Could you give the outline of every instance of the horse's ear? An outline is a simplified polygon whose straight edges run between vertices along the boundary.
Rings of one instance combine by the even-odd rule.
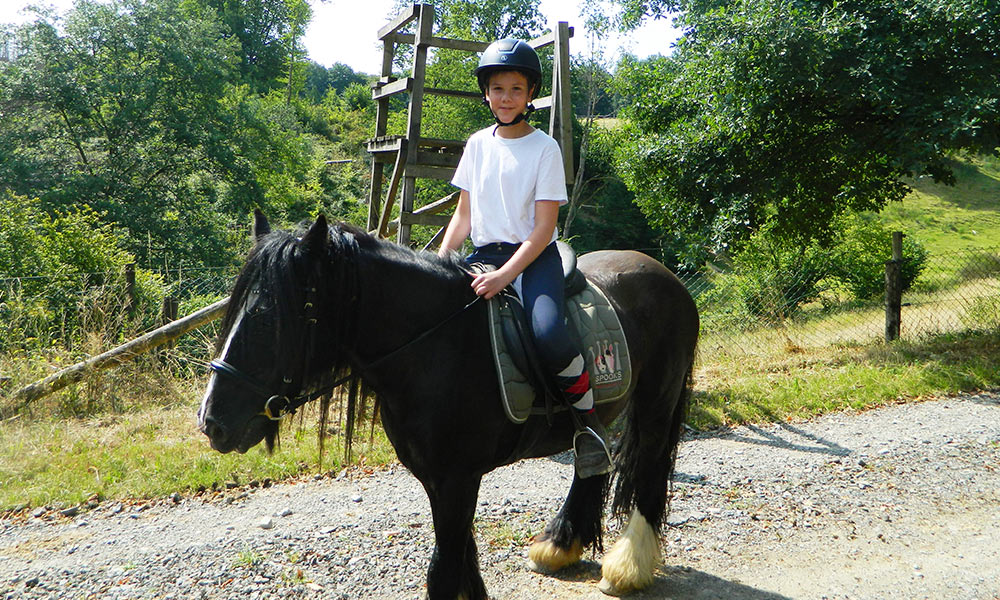
[[[265,235],[269,234],[271,231],[269,223],[262,211],[258,207],[254,211],[254,223],[252,229],[252,238],[256,241]]]
[[[329,228],[325,216],[321,213],[302,239],[302,244],[305,249],[310,252],[320,252],[324,250],[329,240]]]

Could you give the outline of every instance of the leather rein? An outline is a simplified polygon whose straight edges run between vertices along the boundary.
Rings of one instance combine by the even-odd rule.
[[[215,374],[224,374],[255,393],[267,398],[263,409],[258,415],[273,421],[279,421],[286,415],[294,414],[298,409],[309,402],[329,393],[354,377],[354,373],[348,374],[317,390],[296,394],[290,391],[276,394],[267,386],[219,358],[211,361],[209,367]],[[367,364],[358,367],[362,372],[375,367],[427,338],[449,322],[473,306],[482,297],[477,295],[474,299],[442,320],[395,349]],[[309,328],[308,343],[311,347],[315,339],[317,318],[312,296],[316,293],[316,287],[309,287],[304,308],[305,312],[304,318]],[[282,383],[288,390],[292,389],[293,379],[289,377],[282,377]],[[302,371],[304,380],[309,364],[305,364]]]

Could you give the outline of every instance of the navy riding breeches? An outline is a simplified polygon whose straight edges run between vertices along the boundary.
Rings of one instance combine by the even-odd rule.
[[[572,340],[568,330],[564,313],[565,301],[564,277],[560,257],[555,242],[551,242],[543,251],[522,273],[520,286],[521,300],[530,318],[533,335],[541,355],[541,359],[552,373],[560,373],[580,352]],[[465,260],[470,263],[480,262],[500,267],[510,259],[518,248],[520,244],[492,243],[478,248]]]

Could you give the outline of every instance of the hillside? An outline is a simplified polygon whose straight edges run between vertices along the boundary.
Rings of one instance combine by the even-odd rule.
[[[955,159],[954,166],[957,181],[955,186],[935,183],[928,177],[919,178],[908,182],[914,190],[903,201],[886,207],[882,214],[887,224],[919,241],[934,255],[961,250],[990,248],[1000,246],[1000,158],[978,156]]]

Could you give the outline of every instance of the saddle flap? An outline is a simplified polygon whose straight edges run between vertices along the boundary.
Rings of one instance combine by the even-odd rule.
[[[522,423],[533,414],[547,414],[551,411],[558,412],[566,408],[560,403],[550,406],[539,406],[538,401],[546,397],[542,387],[545,375],[528,331],[528,323],[524,308],[517,299],[499,295],[489,301],[491,338],[505,412],[513,423]],[[614,309],[601,290],[589,282],[580,274],[586,287],[583,292],[567,299],[567,317],[571,325],[571,334],[579,339],[589,374],[596,404],[617,401],[631,389],[631,363],[623,328]]]

